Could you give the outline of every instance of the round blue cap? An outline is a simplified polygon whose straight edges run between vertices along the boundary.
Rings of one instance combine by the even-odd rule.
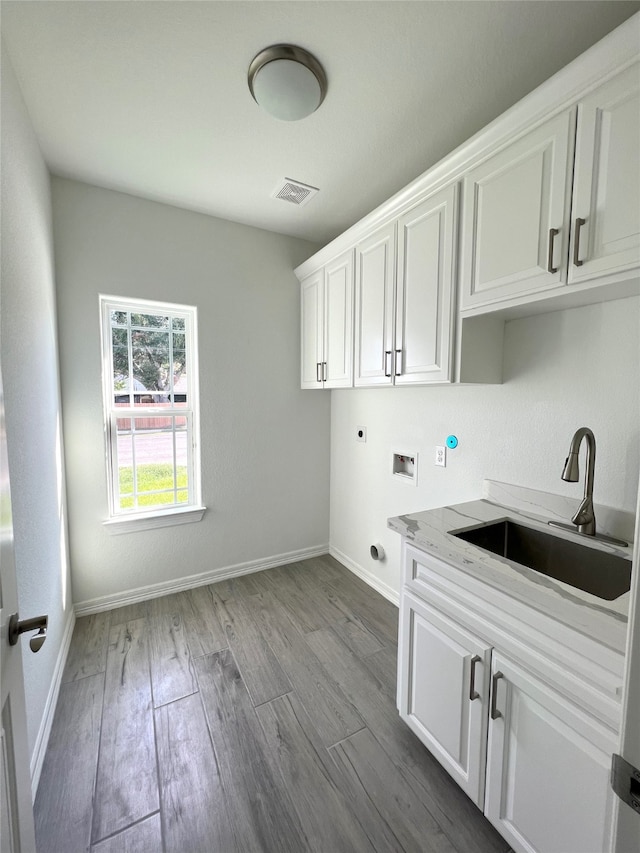
[[[452,449],[457,447],[458,443],[458,438],[454,435],[449,435],[446,440],[446,446]]]

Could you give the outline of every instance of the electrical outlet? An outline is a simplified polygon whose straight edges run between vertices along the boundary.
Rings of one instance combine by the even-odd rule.
[[[362,426],[356,426],[356,441],[362,442],[366,442],[367,439],[366,434],[366,427]]]
[[[434,465],[442,467],[446,467],[446,446],[435,446],[435,452]]]

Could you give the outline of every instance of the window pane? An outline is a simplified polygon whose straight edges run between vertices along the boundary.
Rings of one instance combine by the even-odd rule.
[[[149,331],[132,331],[132,360],[133,366],[135,403],[166,402],[166,395],[169,389],[169,372],[170,360],[169,337],[168,332]],[[157,395],[144,393],[158,391],[164,394]]]
[[[117,455],[118,473],[119,505],[121,509],[127,509],[134,506],[133,489],[133,469],[132,465],[133,453],[133,448],[131,432],[131,420],[127,418],[117,418]]]
[[[185,322],[184,318],[172,317],[172,327],[174,331],[183,331],[185,328]]]
[[[127,312],[123,311],[110,311],[111,324],[113,325],[117,324],[126,326],[127,322]]]
[[[169,329],[171,324],[171,319],[166,316],[153,314],[131,313],[131,323],[132,327],[137,327],[165,329]]]
[[[140,507],[145,508],[188,502],[187,445],[187,431],[174,432],[172,428],[177,419],[170,416],[161,418],[135,418],[133,435],[118,432],[119,495],[119,505],[121,509]],[[175,438],[175,466],[174,461],[174,434]],[[179,497],[175,492],[180,488]],[[119,419],[126,422],[130,419]]]
[[[113,373],[113,383],[114,403],[129,404],[129,399],[128,395],[129,389],[129,364],[128,333],[126,329],[118,328],[112,330],[112,351]]]

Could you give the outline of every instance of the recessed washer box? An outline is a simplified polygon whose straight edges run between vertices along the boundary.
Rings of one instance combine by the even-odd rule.
[[[408,483],[417,484],[418,468],[418,454],[413,452],[404,453],[394,452],[392,458],[392,475]]]

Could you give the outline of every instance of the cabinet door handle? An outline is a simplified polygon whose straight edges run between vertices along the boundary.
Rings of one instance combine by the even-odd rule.
[[[576,218],[575,222],[574,239],[574,243],[573,262],[575,266],[582,266],[585,261],[579,260],[579,252],[580,234],[581,228],[587,221],[583,218]]]
[[[558,272],[558,268],[553,266],[554,248],[554,240],[555,236],[559,233],[559,229],[551,228],[549,232],[548,251],[548,272],[553,274]]]
[[[327,363],[325,360],[322,364],[323,366],[322,370],[323,374],[323,381],[327,381]]]
[[[475,690],[475,676],[476,664],[482,660],[481,656],[475,655],[471,658],[470,667],[470,682],[469,697],[470,701],[480,698],[480,694]]]
[[[322,382],[322,379],[320,373],[321,364],[319,361],[316,366],[316,378],[317,382]]]
[[[395,349],[395,375],[398,376],[402,374],[402,363],[403,349]]]
[[[505,676],[499,671],[492,675],[492,686],[491,709],[490,713],[491,719],[495,720],[504,715],[497,709],[497,682]]]
[[[385,351],[385,359],[384,372],[386,377],[391,377],[390,358],[393,352],[389,350],[390,351]]]

